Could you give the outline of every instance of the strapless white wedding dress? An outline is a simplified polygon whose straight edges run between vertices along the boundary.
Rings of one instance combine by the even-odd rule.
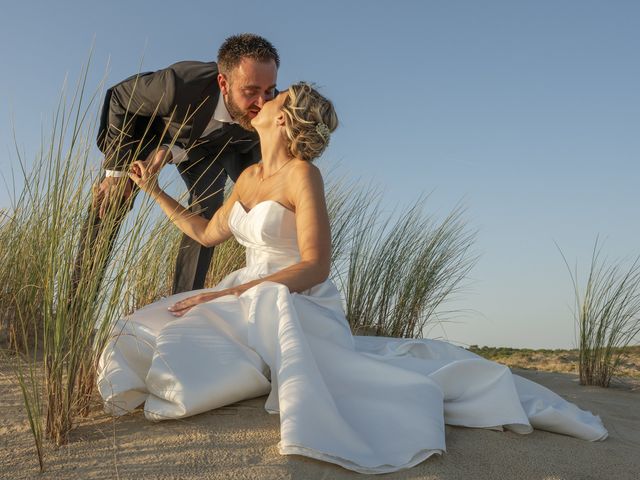
[[[174,318],[166,308],[195,292],[175,295],[147,306],[114,324],[114,334],[100,357],[97,383],[107,411],[117,415],[129,412],[144,403],[144,415],[151,420],[181,418],[268,393],[265,410],[280,415],[281,430],[280,453],[303,455],[331,462],[362,473],[385,473],[413,466],[434,454],[445,452],[445,425],[508,429],[522,434],[538,428],[592,441],[605,439],[608,434],[598,417],[571,404],[544,387],[512,374],[509,369],[442,341],[352,336],[344,314],[340,294],[330,280],[302,293],[290,293],[284,285],[266,281],[238,296],[224,296],[193,308],[181,318]],[[233,206],[229,221],[236,239],[246,247],[247,266],[227,276],[215,289],[222,289],[268,275],[299,261],[294,213],[275,201],[262,201],[247,213],[239,202]]]

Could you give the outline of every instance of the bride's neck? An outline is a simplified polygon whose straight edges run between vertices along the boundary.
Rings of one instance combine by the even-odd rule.
[[[289,162],[292,158],[289,154],[288,150],[284,141],[280,139],[272,139],[261,140],[261,152],[264,177],[267,177],[275,172]]]

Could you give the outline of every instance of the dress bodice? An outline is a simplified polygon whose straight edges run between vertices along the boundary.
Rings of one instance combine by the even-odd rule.
[[[229,226],[237,241],[246,248],[246,260],[248,268],[260,270],[264,273],[272,273],[298,262],[300,257],[297,241],[295,213],[288,209],[278,202],[273,200],[265,200],[255,205],[251,210],[247,211],[240,202],[235,202],[232,208],[229,220]]]

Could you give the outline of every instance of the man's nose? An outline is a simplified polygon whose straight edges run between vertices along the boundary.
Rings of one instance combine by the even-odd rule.
[[[271,100],[271,96],[270,95],[265,93],[260,95],[259,96],[257,100],[257,104],[261,109],[264,105],[264,104],[270,100]]]

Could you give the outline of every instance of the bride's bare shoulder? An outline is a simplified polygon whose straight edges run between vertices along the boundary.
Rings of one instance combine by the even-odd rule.
[[[297,182],[307,183],[308,182],[322,182],[322,176],[319,168],[314,165],[310,162],[294,158],[292,167],[290,171],[290,180]]]
[[[324,200],[324,184],[320,170],[310,162],[301,160],[295,160],[296,162],[291,168],[287,182],[289,186],[289,194],[290,202],[297,208],[301,203],[305,203],[312,199],[314,203]]]

